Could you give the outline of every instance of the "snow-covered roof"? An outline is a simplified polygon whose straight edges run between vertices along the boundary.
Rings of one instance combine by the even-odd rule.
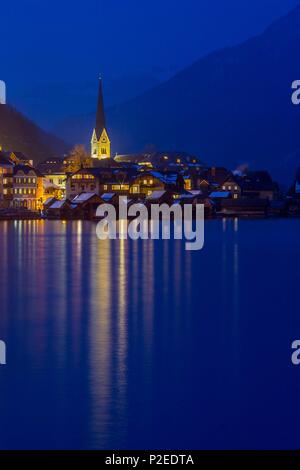
[[[81,204],[87,201],[91,198],[97,195],[95,194],[97,193],[90,192],[86,192],[88,193],[82,193],[76,196],[72,201],[72,203]]]
[[[158,191],[153,191],[152,194],[147,197],[147,199],[158,199],[162,197],[166,192],[167,191],[160,191],[156,190]]]
[[[167,184],[176,184],[177,180],[177,173],[169,173],[165,174],[157,171],[150,171],[149,174],[150,174],[154,177],[166,183]]]
[[[56,199],[53,197],[49,197],[44,203],[44,205],[47,205],[51,203],[53,201],[54,203]]]
[[[189,190],[188,192],[192,194],[193,196],[197,196],[202,194],[202,191],[200,190]]]
[[[228,198],[231,194],[230,192],[224,191],[218,191],[210,193],[209,197],[212,198]]]
[[[115,195],[115,193],[105,193],[101,195],[101,199],[106,200],[104,201],[108,200],[111,200]]]
[[[57,201],[56,201],[48,208],[53,209],[61,209],[65,203],[66,201],[64,198],[63,200]]]

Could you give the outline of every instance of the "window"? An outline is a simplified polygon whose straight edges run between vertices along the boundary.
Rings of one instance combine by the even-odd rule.
[[[229,192],[232,188],[231,186],[228,186],[228,187]]]
[[[139,193],[139,186],[135,185],[133,187],[132,185],[131,192],[137,194],[135,193]]]
[[[108,188],[107,184],[106,186],[105,184],[103,187],[104,190],[107,190]]]
[[[101,150],[101,154],[104,155],[107,153],[106,150],[106,148],[102,148]]]
[[[222,188],[225,192],[226,189],[226,186],[222,186]]]
[[[238,198],[238,194],[234,194],[233,198],[234,196],[234,199],[236,199]]]
[[[119,185],[112,185],[112,190],[120,190],[121,188],[121,186]]]
[[[238,190],[238,186],[235,186],[234,190],[235,188],[236,192]]]

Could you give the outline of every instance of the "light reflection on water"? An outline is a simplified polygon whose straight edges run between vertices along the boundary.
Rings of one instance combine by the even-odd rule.
[[[295,311],[297,277],[290,264],[300,260],[297,232],[299,221],[223,221],[207,221],[205,247],[199,252],[184,251],[184,241],[155,240],[135,241],[125,240],[99,241],[95,234],[95,223],[77,221],[65,223],[57,221],[0,222],[0,299],[1,303],[0,338],[6,341],[8,349],[8,366],[0,368],[0,419],[0,448],[207,448],[258,447],[284,445],[288,435],[281,432],[283,419],[286,425],[295,411],[289,401],[283,405],[285,393],[299,389],[289,363],[289,341],[300,335],[300,323]],[[283,304],[286,322],[281,321]],[[278,373],[283,380],[278,384]]]

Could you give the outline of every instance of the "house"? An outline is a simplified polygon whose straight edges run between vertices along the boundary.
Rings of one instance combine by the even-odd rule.
[[[121,166],[113,161],[111,158],[105,161],[99,161],[98,166],[93,168],[82,168],[75,173],[67,176],[66,191],[67,197],[71,199],[82,192],[93,192],[99,195],[106,193],[116,193],[120,195],[126,195],[130,193],[131,184],[138,173],[135,167],[133,168],[128,168]],[[105,165],[104,162],[108,162]]]
[[[62,195],[65,196],[66,186],[66,167],[64,163],[64,159],[52,157],[52,158],[47,159],[38,165],[37,168],[44,176],[47,181],[51,184],[55,185],[56,187],[60,189]]]
[[[238,199],[223,199],[220,203],[219,213],[223,215],[234,216],[240,216],[240,215],[256,217],[263,217],[267,216],[269,211],[270,203],[268,199],[252,198],[240,198]]]
[[[251,171],[253,172],[248,172],[245,176],[241,178],[241,185],[244,198],[245,197],[252,198],[267,199],[271,201],[278,198],[279,193],[279,189],[278,184],[273,181],[271,177],[267,171]]]
[[[140,172],[136,178],[132,182],[130,189],[130,194],[135,195],[139,195],[142,197],[149,197],[153,192],[160,191],[166,191],[168,190],[176,192],[180,192],[184,190],[184,180],[181,174],[172,171],[162,172],[154,170],[148,171]]]
[[[64,200],[56,200],[49,205],[49,204],[47,204],[48,206],[45,210],[47,217],[51,219],[68,219],[72,218],[72,210],[70,201],[66,199],[62,199]]]
[[[226,192],[230,192],[233,199],[237,199],[241,197],[242,193],[242,188],[238,177],[233,175],[232,173],[229,173],[226,177],[222,184],[221,189]]]
[[[14,166],[12,162],[7,157],[3,152],[0,152],[0,208],[8,208],[10,205],[13,198],[13,170]]]
[[[72,211],[73,218],[85,219],[90,220],[95,218],[97,209],[99,205],[103,203],[103,200],[95,193],[91,192],[89,193],[82,193],[77,196],[73,199],[71,203]]]
[[[32,167],[28,165],[21,165],[17,164],[19,165],[14,166],[13,183],[13,207],[18,208],[25,208],[34,211],[41,210],[43,207],[44,187],[43,186],[43,175],[39,171]]]

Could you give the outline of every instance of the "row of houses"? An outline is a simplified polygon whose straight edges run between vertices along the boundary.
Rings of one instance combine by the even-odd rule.
[[[64,196],[65,191],[49,181],[38,169],[34,168],[32,160],[28,159],[25,155],[20,152],[6,152],[0,151],[0,209],[7,209],[11,208],[20,209],[26,209],[32,211],[41,211],[43,208],[43,203],[48,197],[53,196],[60,198]]]
[[[297,177],[295,184],[286,197],[281,196],[278,184],[274,182],[267,171],[248,171],[244,174],[237,174],[223,167],[207,167],[198,160],[190,158],[180,159],[168,154],[156,156],[156,160],[148,158],[143,163],[119,157],[98,161],[96,166],[85,167],[78,165],[70,171],[70,162],[66,159],[51,158],[34,167],[32,161],[19,152],[0,152],[0,208],[15,208],[41,212],[50,209],[49,200],[54,204],[54,215],[63,210],[74,218],[90,216],[90,211],[82,212],[82,203],[89,205],[93,204],[92,194],[102,202],[110,201],[116,203],[120,195],[126,195],[130,201],[143,201],[147,203],[162,202],[183,204],[200,202],[205,204],[207,213],[232,214],[244,213],[265,214],[271,209],[283,213],[287,204],[292,207],[294,212],[300,211],[300,173]],[[170,164],[166,165],[166,156]]]

